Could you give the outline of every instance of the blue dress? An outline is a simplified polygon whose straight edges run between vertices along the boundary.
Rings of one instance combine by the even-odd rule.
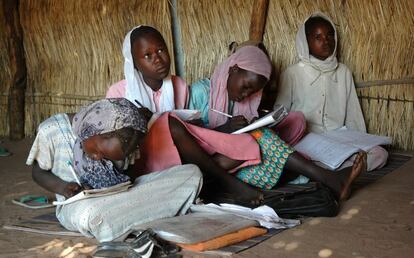
[[[199,110],[201,113],[201,117],[203,124],[205,128],[209,128],[209,120],[208,116],[209,112],[210,87],[211,83],[210,79],[206,78],[207,79],[202,79],[192,84],[190,88],[190,95],[188,109]],[[234,101],[229,101],[229,106],[228,110],[231,115],[234,105]]]

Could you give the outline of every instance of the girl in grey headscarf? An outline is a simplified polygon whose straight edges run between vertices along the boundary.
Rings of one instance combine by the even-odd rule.
[[[139,140],[143,138],[147,131],[147,119],[139,112],[138,108],[126,99],[103,99],[85,107],[74,116],[72,128],[77,138],[74,147],[74,167],[82,185],[87,187],[98,188],[108,187],[117,184],[125,182],[131,179],[124,173],[122,168],[124,164],[116,165],[125,161],[127,156],[135,150],[138,144]]]

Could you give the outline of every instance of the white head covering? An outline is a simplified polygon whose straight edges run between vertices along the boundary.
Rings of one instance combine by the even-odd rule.
[[[324,14],[319,12],[315,12],[310,16],[306,19],[299,29],[296,36],[296,49],[298,57],[302,62],[313,67],[321,73],[325,73],[334,71],[338,67],[338,62],[336,57],[337,45],[337,32],[334,24],[329,17]],[[309,54],[309,49],[305,29],[305,25],[306,21],[313,17],[320,17],[328,21],[332,26],[335,32],[335,48],[331,56],[323,60],[318,59]]]
[[[126,88],[125,97],[127,99],[135,105],[139,107],[135,100],[137,100],[143,105],[153,112],[157,112],[153,96],[154,92],[145,82],[142,74],[140,71],[136,70],[134,66],[131,48],[131,39],[130,41],[131,33],[136,29],[144,25],[139,25],[128,32],[124,40],[123,47],[123,55],[125,60],[124,67],[124,73],[127,84]],[[164,77],[163,83],[160,89],[161,93],[159,112],[163,112],[172,110],[175,108],[174,97],[174,93],[173,86],[170,73],[165,79]]]

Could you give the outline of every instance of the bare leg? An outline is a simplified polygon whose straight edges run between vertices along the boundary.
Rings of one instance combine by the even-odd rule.
[[[224,192],[230,194],[235,199],[244,202],[248,202],[254,205],[258,205],[263,199],[263,194],[259,191],[254,189],[248,185],[231,175],[219,165],[215,162],[213,158],[204,151],[196,141],[195,139],[179,121],[173,117],[169,117],[169,125],[172,138],[176,146],[182,160],[183,164],[196,164],[200,168],[202,172],[216,179]]]
[[[219,153],[217,153],[212,156],[212,157],[215,162],[221,167],[225,170],[227,170],[227,171],[237,167],[243,163],[245,161],[235,160],[230,158]]]
[[[339,171],[333,172],[320,167],[314,164],[310,161],[303,158],[302,156],[295,152],[290,155],[285,165],[285,169],[299,173],[315,181],[321,182],[332,190],[339,200],[344,200],[348,198],[350,194],[350,187],[352,183],[362,172],[366,170],[366,153],[362,152],[357,155],[355,159],[354,163],[352,167],[345,168]]]

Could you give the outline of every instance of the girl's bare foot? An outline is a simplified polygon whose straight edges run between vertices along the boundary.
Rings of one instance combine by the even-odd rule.
[[[260,191],[237,179],[236,180],[231,188],[232,189],[225,190],[226,193],[224,194],[225,198],[232,199],[233,203],[244,206],[249,207],[255,207],[259,206],[263,203],[264,199],[264,194]]]
[[[350,195],[351,185],[352,183],[361,173],[366,171],[367,164],[366,163],[366,154],[365,152],[362,152],[358,153],[354,161],[354,163],[350,172],[348,176],[343,183],[341,189],[338,196],[339,196],[339,201],[342,201],[348,199]]]

